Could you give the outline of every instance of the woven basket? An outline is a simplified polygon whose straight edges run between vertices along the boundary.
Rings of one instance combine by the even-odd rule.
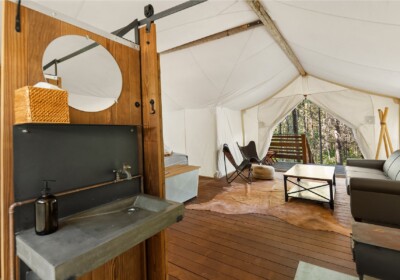
[[[68,93],[64,90],[57,90],[26,86],[15,91],[14,102],[14,106],[15,124],[26,123],[69,123]]]

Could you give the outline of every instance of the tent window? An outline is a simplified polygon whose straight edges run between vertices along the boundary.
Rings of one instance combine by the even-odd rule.
[[[305,134],[309,143],[310,148],[315,163],[324,164],[337,164],[341,165],[345,164],[347,158],[362,158],[362,154],[355,140],[352,130],[342,122],[327,113],[309,100],[305,99],[290,113],[286,117],[275,129],[274,135],[301,134]]]

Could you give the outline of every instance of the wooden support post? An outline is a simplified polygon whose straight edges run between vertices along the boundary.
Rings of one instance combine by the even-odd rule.
[[[393,148],[388,130],[386,122],[387,117],[389,108],[387,107],[386,106],[383,112],[381,109],[378,109],[381,127],[378,143],[375,159],[379,159],[380,149],[383,142],[385,149],[387,159],[392,152],[393,154]]]
[[[389,156],[392,152],[393,154],[393,148],[390,136],[388,130],[387,125],[385,125],[385,131],[386,139],[388,143],[390,153]]]
[[[383,129],[383,136],[382,140],[384,144],[385,148],[386,155],[387,159],[389,156],[388,151],[388,147],[387,138],[385,136],[385,132]],[[383,114],[382,110],[378,109],[379,119],[380,117],[381,123],[383,119]],[[385,125],[386,127],[386,124]],[[381,130],[382,132],[382,129]]]
[[[141,63],[142,105],[144,164],[144,185],[145,193],[164,198],[165,194],[164,155],[162,125],[161,86],[160,82],[159,61],[159,57],[157,53],[156,36],[156,26],[153,23],[148,33],[145,26],[140,30]],[[167,279],[167,268],[165,236],[165,232],[163,231],[146,241],[147,265],[147,278],[151,280],[158,280]]]
[[[306,76],[306,72],[302,66],[299,60],[283,36],[267,12],[260,0],[246,0],[247,2],[263,23],[267,30],[271,36],[275,40],[282,50],[297,69],[302,76]]]
[[[380,109],[378,110],[381,123],[381,127],[378,143],[375,159],[378,159],[379,157],[380,150],[382,143],[384,133],[383,124],[382,122],[383,118],[382,112]]]
[[[13,102],[14,89],[27,85],[27,77],[26,73],[27,63],[27,40],[25,35],[27,28],[26,15],[25,10],[21,10],[21,33],[15,32],[15,26],[16,4],[9,1],[3,1],[2,42],[1,57],[2,55],[1,86],[1,121],[0,125],[1,129],[1,173],[0,177],[1,221],[1,280],[10,279],[9,263],[15,260],[10,260],[9,255],[9,232],[8,223],[9,225],[8,212],[9,206],[14,202],[13,179]]]
[[[258,20],[256,21],[255,21],[222,31],[205,37],[192,41],[176,47],[163,51],[159,54],[166,54],[177,51],[192,47],[209,42],[237,34],[241,32],[247,31],[264,24],[259,20]]]
[[[386,156],[386,158],[388,158],[390,154],[389,155],[389,150],[388,141],[387,137],[385,137],[384,138],[384,144]],[[385,135],[386,136],[386,132]]]

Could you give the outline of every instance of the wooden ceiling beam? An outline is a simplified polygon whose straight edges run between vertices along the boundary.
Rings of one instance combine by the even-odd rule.
[[[257,15],[264,25],[269,33],[274,39],[290,60],[297,69],[302,76],[306,76],[306,73],[300,62],[287,42],[265,9],[262,4],[259,0],[247,0],[247,2]]]
[[[264,25],[263,24],[262,20],[258,20],[252,22],[235,27],[227,30],[216,33],[200,39],[196,40],[190,42],[161,52],[160,54],[165,54],[181,50],[201,44],[219,39],[239,33],[245,31],[250,30],[256,27]]]

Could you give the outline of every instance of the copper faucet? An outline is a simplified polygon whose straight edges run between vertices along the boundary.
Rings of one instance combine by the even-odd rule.
[[[115,173],[116,177],[115,176],[115,181],[120,181],[122,179],[128,179],[128,180],[132,179],[132,175],[130,169],[131,171],[131,166],[128,164],[124,163],[122,169],[114,170],[112,171]]]

